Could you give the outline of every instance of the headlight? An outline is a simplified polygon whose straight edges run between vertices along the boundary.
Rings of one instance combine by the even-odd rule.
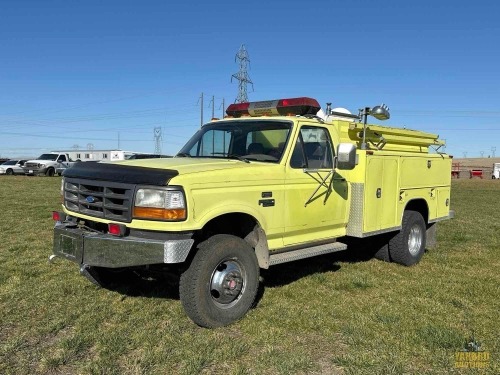
[[[186,208],[184,194],[181,190],[172,190],[148,188],[141,188],[136,191],[133,213],[134,218],[160,220],[175,221],[186,220]]]
[[[38,168],[44,168],[45,166],[45,164],[40,164],[42,163],[38,164]]]

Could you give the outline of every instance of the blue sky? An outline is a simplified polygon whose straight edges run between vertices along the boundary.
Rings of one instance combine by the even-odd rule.
[[[85,150],[90,143],[96,149],[118,148],[143,152],[154,152],[154,127],[162,127],[162,154],[174,154],[200,126],[200,94],[204,92],[204,120],[211,118],[211,97],[215,96],[215,114],[220,118],[222,98],[228,104],[235,100],[239,88],[230,76],[239,70],[234,58],[241,44],[245,44],[251,60],[249,74],[255,85],[248,93],[250,101],[302,96],[308,96],[357,112],[358,108],[385,103],[391,108],[391,119],[387,124],[435,132],[447,141],[446,151],[458,157],[487,157],[496,146],[496,156],[500,156],[500,1],[463,2],[444,0],[410,2],[400,1],[270,1],[239,2],[222,0],[217,2],[127,1],[54,1],[0,0],[0,157],[35,156],[46,151],[71,148],[76,145]]]

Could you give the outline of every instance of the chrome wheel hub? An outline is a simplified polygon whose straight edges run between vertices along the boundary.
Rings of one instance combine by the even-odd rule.
[[[422,241],[423,235],[421,226],[415,225],[411,228],[408,238],[408,248],[411,255],[416,256],[419,252],[422,245]]]
[[[233,305],[239,300],[245,288],[244,277],[244,271],[240,264],[235,260],[226,260],[218,264],[218,265],[213,272],[210,282],[210,293],[214,302],[220,307],[225,308],[231,307]]]

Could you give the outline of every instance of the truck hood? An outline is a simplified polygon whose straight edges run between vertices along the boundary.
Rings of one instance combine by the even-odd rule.
[[[215,171],[228,169],[232,169],[260,165],[266,165],[266,163],[254,162],[246,163],[242,161],[233,159],[199,158],[180,157],[178,158],[143,159],[118,162],[113,163],[115,164],[139,167],[147,168],[177,170],[181,175],[194,173]]]
[[[173,178],[179,175],[185,175],[201,173],[208,174],[213,174],[217,171],[232,169],[238,170],[245,169],[246,171],[253,170],[254,173],[258,173],[255,169],[261,169],[269,166],[269,163],[253,162],[247,163],[238,160],[191,158],[168,158],[163,159],[154,159],[136,160],[108,163],[103,163],[85,162],[77,163],[72,167],[64,170],[63,177],[96,180],[140,184],[147,184],[163,186],[167,184]]]

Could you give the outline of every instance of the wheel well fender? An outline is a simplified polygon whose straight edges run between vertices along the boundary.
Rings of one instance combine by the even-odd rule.
[[[422,216],[425,222],[428,223],[429,215],[429,208],[426,200],[422,198],[416,198],[418,199],[413,199],[411,200],[407,203],[403,212],[406,211],[410,210],[419,212]]]
[[[221,215],[210,220],[204,226],[195,236],[195,241],[199,242],[203,241],[216,234],[230,234],[241,238],[251,245],[255,250],[256,256],[260,267],[265,269],[269,268],[269,251],[265,232],[256,218],[246,213],[236,212]]]

